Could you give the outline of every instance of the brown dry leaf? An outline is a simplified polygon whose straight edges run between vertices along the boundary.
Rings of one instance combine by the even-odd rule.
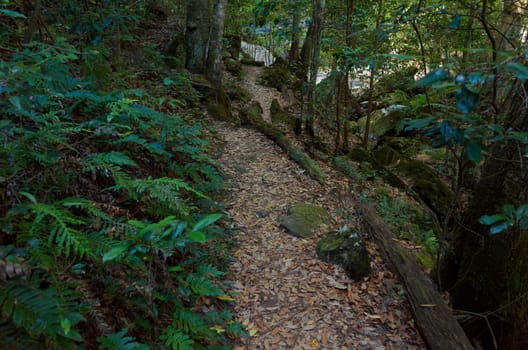
[[[251,336],[249,345],[235,349],[410,349],[425,349],[416,329],[407,304],[399,298],[392,286],[398,283],[391,272],[387,270],[375,244],[366,241],[366,247],[372,259],[373,273],[369,278],[359,282],[350,281],[341,268],[321,262],[314,253],[317,240],[326,230],[335,230],[342,226],[357,227],[356,218],[351,220],[354,200],[342,200],[353,190],[359,193],[357,186],[322,163],[319,164],[326,174],[326,183],[322,185],[308,178],[302,169],[271,141],[257,131],[245,128],[234,128],[222,122],[211,121],[225,144],[219,160],[229,180],[228,214],[232,218],[238,244],[233,252],[236,260],[231,266],[230,276],[234,298],[233,307],[239,321],[246,325]],[[325,229],[321,228],[313,238],[301,239],[289,235],[277,224],[277,218],[296,202],[310,202],[324,207],[334,216],[335,222],[328,222]],[[246,75],[242,83],[262,105],[266,114],[273,98],[280,98],[280,92],[257,85],[256,76],[260,71],[260,67],[245,67]]]

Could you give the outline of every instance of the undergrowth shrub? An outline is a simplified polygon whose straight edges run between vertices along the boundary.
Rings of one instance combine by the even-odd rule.
[[[225,291],[220,279],[223,273],[212,265],[224,263],[222,243],[229,232],[217,223],[223,216],[208,212],[214,209],[210,194],[221,189],[222,180],[214,162],[205,152],[207,145],[198,125],[188,123],[177,115],[162,113],[141,102],[157,100],[143,90],[124,90],[101,93],[96,85],[80,77],[78,65],[81,53],[59,35],[52,44],[32,42],[4,56],[0,64],[0,251],[0,348],[20,349],[65,349],[88,348],[113,349],[211,349],[228,348],[226,334],[243,334],[242,328],[222,306],[232,298]]]

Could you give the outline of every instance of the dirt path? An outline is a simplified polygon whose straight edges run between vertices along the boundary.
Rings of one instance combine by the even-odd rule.
[[[241,86],[250,92],[254,99],[258,101],[261,105],[263,109],[263,119],[269,122],[271,121],[270,112],[270,107],[272,102],[274,98],[278,99],[282,106],[284,103],[282,96],[276,89],[272,89],[262,86],[257,83],[258,78],[262,69],[261,67],[253,66],[243,66],[244,74],[244,78],[242,82],[241,81]]]
[[[342,203],[340,194],[350,186],[347,180],[323,166],[328,178],[326,185],[320,185],[311,179],[274,144],[263,135],[251,129],[233,127],[220,122],[215,122],[219,133],[226,145],[220,160],[230,180],[228,214],[233,218],[239,244],[234,253],[236,261],[231,268],[232,291],[237,293],[234,307],[238,320],[248,326],[251,337],[241,341],[237,349],[420,349],[425,347],[416,331],[401,289],[391,273],[385,269],[373,245],[368,244],[368,249],[373,258],[373,273],[369,278],[359,282],[350,281],[341,268],[320,262],[316,257],[315,244],[323,231],[337,228],[345,224],[355,227],[352,216],[353,203]],[[296,202],[310,202],[326,207],[336,220],[312,239],[300,239],[289,235],[277,224],[277,217]],[[265,107],[275,93],[255,84],[254,76],[250,74],[244,84],[253,95]],[[259,69],[250,67],[255,75]]]

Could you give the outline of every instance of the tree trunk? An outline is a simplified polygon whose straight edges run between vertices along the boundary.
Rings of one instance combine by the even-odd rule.
[[[224,25],[226,4],[227,6],[227,0],[214,0],[213,13],[213,20],[211,26],[211,31],[209,39],[209,47],[207,60],[206,75],[215,88],[217,103],[219,98],[219,94],[222,86],[222,48]]]
[[[312,21],[309,26],[306,35],[301,51],[299,61],[297,73],[298,78],[303,81],[307,81],[308,73],[313,51],[314,27],[314,22]]]
[[[323,0],[313,0],[313,13],[314,35],[312,57],[310,67],[310,76],[307,99],[308,99],[307,111],[305,121],[305,125],[306,131],[311,138],[315,137],[314,122],[316,111],[316,88],[317,76],[319,65],[320,50],[323,25],[323,16],[325,1]]]
[[[526,4],[526,0],[503,0],[503,9],[498,26],[498,30],[496,42],[497,42],[497,49],[503,51],[517,49],[521,42],[521,35],[523,24],[522,20],[525,12]]]
[[[376,73],[376,68],[374,63],[370,70],[369,85],[368,104],[364,135],[363,138],[363,146],[367,146],[369,137],[370,129],[371,118],[373,110],[373,94],[374,80]],[[376,19],[375,36],[374,40],[373,47],[374,54],[377,54],[379,42],[379,36],[377,32],[380,26],[383,7],[383,0],[378,0],[378,11]]]
[[[210,27],[210,5],[209,0],[187,0],[186,5],[186,33],[185,37],[186,47],[186,67],[191,73],[203,74],[205,70],[208,47]]]
[[[495,342],[503,349],[528,349],[528,328],[526,323],[528,316],[528,232],[516,226],[494,236],[489,233],[489,227],[479,224],[479,218],[484,215],[492,215],[503,212],[503,205],[510,204],[516,208],[528,202],[528,167],[523,152],[525,147],[514,141],[509,142],[495,145],[490,152],[490,156],[482,167],[481,178],[474,191],[474,195],[462,220],[455,229],[455,238],[451,252],[444,257],[441,268],[442,286],[451,292],[454,307],[474,314],[487,315],[487,319],[480,317],[481,322],[468,322],[467,330],[471,333],[485,336],[484,342],[489,344]],[[528,84],[520,85],[509,102],[509,127],[516,131],[528,131],[528,109],[525,104],[524,92]],[[493,332],[490,328],[488,322],[493,325]]]
[[[299,53],[299,40],[300,24],[300,20],[299,11],[294,9],[292,20],[291,43],[289,55],[289,60],[290,64],[294,64],[297,62]]]

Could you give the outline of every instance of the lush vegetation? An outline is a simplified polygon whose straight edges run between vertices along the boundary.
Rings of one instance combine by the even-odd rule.
[[[213,200],[221,193],[223,178],[210,154],[211,131],[202,123],[201,98],[231,121],[230,93],[221,85],[222,30],[225,22],[226,43],[239,38],[262,45],[282,59],[263,76],[271,86],[291,89],[301,104],[294,121],[287,121],[312,153],[324,151],[336,167],[359,183],[379,178],[400,190],[392,191],[381,185],[360,195],[376,203],[383,216],[401,236],[423,247],[419,255],[440,287],[450,292],[454,307],[468,311],[467,331],[491,347],[521,348],[528,332],[528,261],[528,204],[526,159],[528,155],[526,15],[525,1],[395,1],[320,1],[231,0],[199,1],[46,1],[0,0],[0,281],[0,346],[6,348],[197,349],[229,348],[229,338],[244,331],[225,306],[233,298],[226,293],[221,267],[229,260],[229,219],[220,214],[222,207]],[[209,79],[193,85],[184,67]],[[225,60],[241,73],[237,56]],[[315,85],[318,67],[324,72],[322,83]],[[425,217],[417,204],[427,208]]]
[[[239,1],[236,11],[246,11],[245,25],[235,21],[231,25],[251,28],[244,38],[259,42],[286,60],[287,65],[303,83],[289,85],[301,91],[307,112],[303,117],[316,119],[315,133],[308,122],[303,130],[309,143],[319,145],[345,157],[361,147],[368,153],[359,159],[364,171],[351,171],[342,157],[335,158],[334,163],[354,178],[375,178],[376,174],[413,194],[446,192],[449,203],[435,208],[433,197],[423,198],[423,204],[431,206],[440,224],[416,229],[403,226],[403,234],[437,255],[436,259],[427,258],[426,265],[436,264],[434,278],[441,287],[451,293],[454,307],[467,311],[467,330],[491,347],[522,348],[528,310],[526,282],[528,267],[522,256],[528,251],[525,238],[528,227],[526,183],[528,179],[525,162],[527,156],[526,83],[528,76],[526,60],[526,3],[522,1],[356,1],[325,1],[321,46],[321,66],[328,72],[315,91],[318,100],[316,113],[312,113],[307,71],[302,69],[310,55],[304,55],[306,49],[313,54],[315,12],[320,11],[320,1],[312,1],[312,7],[270,0],[253,2]],[[404,218],[409,216],[399,198],[373,195],[369,199],[376,201],[389,222],[401,232]],[[430,170],[417,171],[418,159],[436,171],[444,184],[430,181]],[[305,39],[302,50],[294,45],[299,31]],[[391,157],[381,150],[391,149]]]
[[[27,9],[17,2],[4,1],[0,8],[0,88],[2,117],[0,123],[0,182],[2,186],[0,218],[0,347],[26,349],[70,349],[77,348],[130,349],[167,348],[172,349],[229,348],[226,335],[242,333],[242,328],[232,320],[233,316],[223,305],[231,299],[218,279],[225,273],[218,269],[228,259],[227,240],[229,233],[219,208],[211,198],[222,187],[222,177],[208,153],[208,145],[197,118],[191,118],[198,96],[183,74],[164,70],[164,59],[145,42],[138,48],[139,34],[150,25],[145,4],[116,1],[93,2],[65,1],[54,4],[41,2]],[[148,74],[142,87],[132,89],[136,72]],[[143,66],[129,60],[134,52],[145,59]]]

